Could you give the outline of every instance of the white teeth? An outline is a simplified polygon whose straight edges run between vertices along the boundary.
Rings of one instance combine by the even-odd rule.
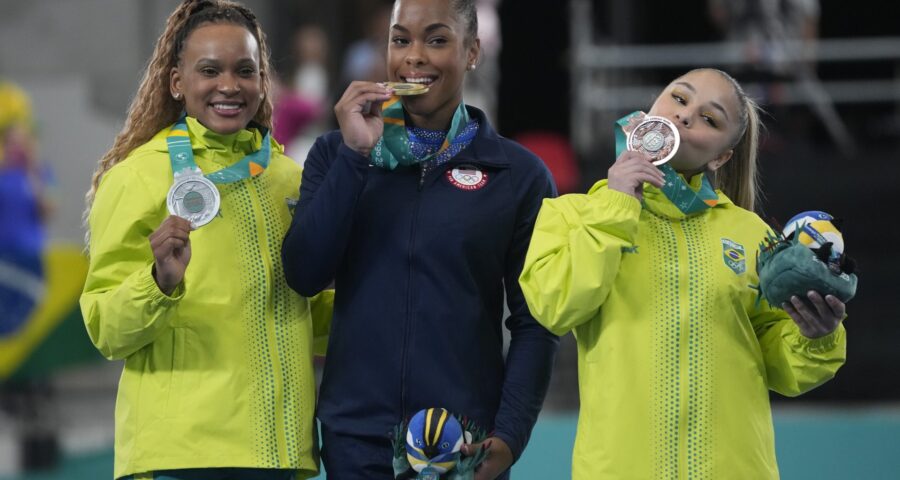
[[[213,104],[214,107],[218,109],[229,110],[235,110],[239,108],[240,108],[240,106],[235,104]]]
[[[435,79],[431,77],[419,77],[417,78],[406,78],[406,83],[428,84],[432,83]]]

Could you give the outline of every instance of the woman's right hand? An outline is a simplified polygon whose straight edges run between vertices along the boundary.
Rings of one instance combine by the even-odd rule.
[[[651,161],[645,153],[626,150],[617,159],[608,171],[608,187],[613,190],[617,190],[642,200],[643,183],[647,182],[659,188],[664,185],[664,175]]]
[[[391,98],[393,91],[382,84],[362,81],[353,81],[335,106],[334,109],[344,142],[347,146],[362,155],[367,156],[374,147],[383,133],[382,103]]]
[[[169,215],[154,232],[150,234],[149,239],[155,262],[153,272],[155,281],[162,292],[167,295],[171,294],[184,278],[184,274],[191,257],[191,251],[189,235],[191,230],[191,223],[187,220],[177,216]]]

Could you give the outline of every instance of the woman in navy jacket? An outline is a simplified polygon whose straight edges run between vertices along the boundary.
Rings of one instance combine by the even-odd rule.
[[[323,461],[329,478],[392,479],[392,452],[388,431],[420,409],[437,406],[468,417],[490,433],[489,457],[476,473],[479,480],[506,477],[505,471],[523,452],[546,393],[558,339],[533,320],[517,282],[542,198],[556,196],[552,178],[540,159],[517,144],[496,134],[482,111],[462,104],[462,79],[476,67],[480,48],[473,0],[397,0],[392,13],[387,73],[392,81],[424,84],[429,92],[397,99],[388,85],[357,81],[350,85],[334,109],[341,129],[318,138],[305,164],[299,203],[282,251],[287,283],[304,296],[312,296],[334,281],[336,289],[334,315],[318,409],[323,439]],[[504,293],[511,316],[505,321],[512,338],[504,361],[502,326]]]

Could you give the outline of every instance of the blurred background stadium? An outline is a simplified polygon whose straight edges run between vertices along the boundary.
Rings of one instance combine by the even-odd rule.
[[[585,191],[613,163],[612,121],[630,111],[645,108],[669,79],[695,66],[716,66],[732,72],[768,112],[761,161],[765,197],[761,215],[777,224],[804,210],[824,210],[845,221],[843,230],[848,252],[859,262],[861,283],[857,298],[848,304],[849,360],[834,380],[798,399],[774,396],[777,448],[783,479],[900,479],[900,316],[897,312],[900,222],[893,218],[900,187],[900,7],[885,1],[792,0],[562,1],[487,0],[478,2],[486,57],[467,85],[466,101],[488,110],[502,134],[518,140],[545,158],[563,192]],[[87,266],[81,250],[83,198],[96,162],[115,137],[164,19],[178,2],[171,0],[0,0],[0,78],[18,85],[29,97],[47,205],[44,294],[22,327],[0,334],[0,480],[111,478],[113,412],[120,362],[105,362],[89,343],[76,305]],[[374,0],[246,0],[267,29],[282,87],[282,135],[291,155],[301,162],[312,138],[333,126],[331,107],[351,78],[380,79],[387,20],[385,3]],[[529,448],[513,472],[517,479],[567,479],[578,404],[574,341],[563,339],[548,399]]]

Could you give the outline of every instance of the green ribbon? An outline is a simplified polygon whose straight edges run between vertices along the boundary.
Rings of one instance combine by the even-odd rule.
[[[718,197],[707,176],[703,174],[701,186],[697,192],[693,191],[688,183],[667,163],[657,166],[663,173],[665,182],[661,192],[683,213],[689,215],[701,212],[716,205],[718,201]],[[616,158],[627,149],[627,136],[625,129],[633,118],[643,114],[643,112],[637,111],[623,117],[616,121],[615,135],[616,145]]]
[[[382,113],[384,121],[384,133],[370,153],[371,164],[391,171],[398,166],[410,166],[428,161],[436,157],[455,143],[462,140],[460,136],[470,122],[470,118],[463,102],[456,109],[452,118],[450,128],[442,145],[438,151],[423,158],[416,158],[411,152],[402,103],[395,97],[384,104]]]
[[[226,168],[204,175],[208,179],[217,184],[231,183],[261,174],[267,167],[270,159],[271,147],[270,134],[269,130],[263,127],[257,127],[263,135],[262,144],[260,149],[245,156],[238,162]],[[197,168],[194,158],[186,121],[186,115],[182,115],[176,123],[171,127],[166,139],[173,173],[178,173],[184,170],[191,170]]]

